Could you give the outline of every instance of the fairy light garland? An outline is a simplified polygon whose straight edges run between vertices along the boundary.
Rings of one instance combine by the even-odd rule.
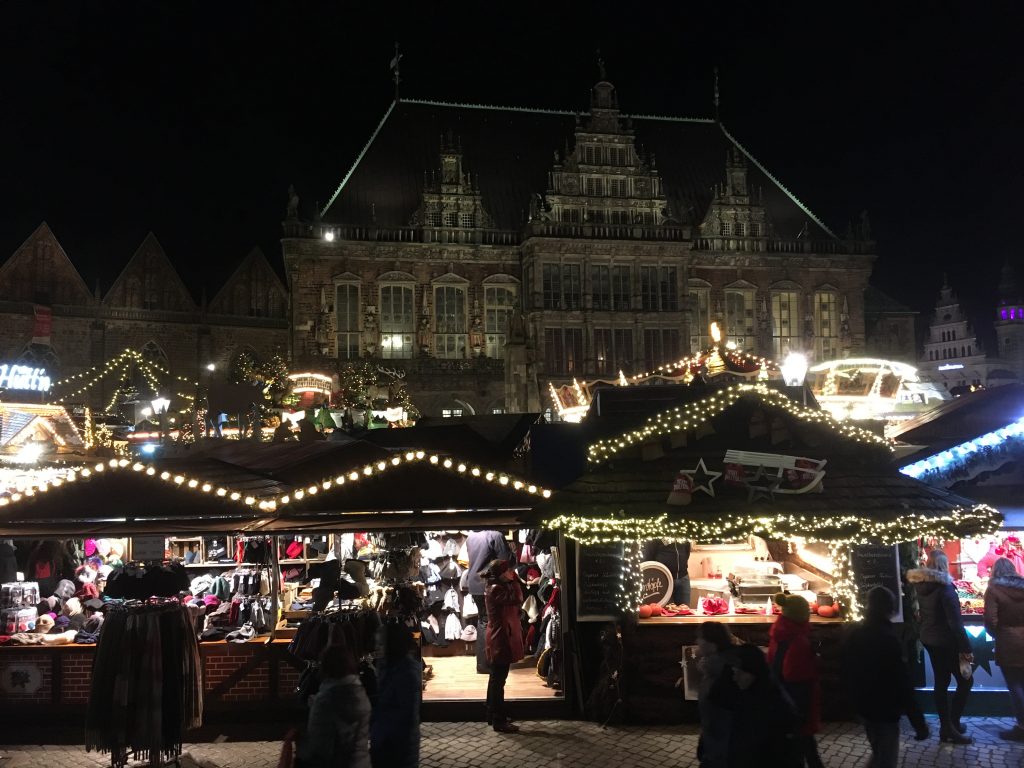
[[[588,447],[588,461],[595,462],[606,460],[622,449],[642,444],[652,439],[696,428],[731,407],[742,398],[749,395],[757,396],[765,404],[782,410],[806,422],[825,426],[841,436],[858,442],[883,446],[891,452],[893,447],[890,441],[867,430],[834,419],[827,411],[810,409],[797,403],[784,394],[760,384],[735,384],[701,400],[671,409],[650,417],[642,427],[625,433],[617,437],[600,440]]]
[[[833,565],[832,576],[832,593],[846,612],[845,618],[854,621],[860,620],[862,616],[859,594],[852,562],[852,547],[849,543],[837,542],[828,542],[829,555]]]
[[[687,371],[694,366],[701,366],[710,355],[710,349],[703,352],[686,357],[674,362],[666,363],[649,371],[629,377],[629,382],[636,383],[655,376],[671,378],[677,378],[684,374],[668,375],[672,371]],[[738,349],[726,349],[719,348],[719,352],[735,364],[754,366],[753,370],[746,372],[747,375],[756,374],[760,368],[769,368],[778,373],[780,367],[774,360],[742,351]]]
[[[617,542],[641,542],[653,539],[674,539],[712,543],[726,543],[740,541],[753,534],[769,539],[782,540],[799,536],[811,541],[833,542],[851,545],[896,544],[929,536],[944,538],[961,538],[965,535],[989,535],[998,530],[1003,521],[1002,514],[988,505],[976,505],[969,509],[958,507],[946,513],[934,515],[918,513],[905,514],[891,521],[881,521],[858,515],[816,516],[806,515],[732,515],[714,520],[670,519],[665,515],[653,518],[592,518],[569,515],[562,515],[545,521],[543,525],[583,544],[593,544]]]
[[[428,453],[421,450],[410,450],[373,463],[352,468],[304,488],[298,488],[286,493],[260,497],[232,489],[216,486],[205,479],[159,469],[153,465],[121,458],[84,467],[78,472],[72,471],[65,480],[72,482],[80,478],[89,478],[95,473],[125,470],[141,473],[181,488],[187,488],[202,494],[213,494],[269,512],[303,498],[382,475],[400,466],[425,462],[440,470],[509,488],[531,498],[549,499],[552,494],[551,490],[496,470],[489,470],[453,457]],[[16,494],[6,498],[0,498],[0,508],[22,500],[22,495]],[[40,485],[40,490],[47,491],[51,485],[44,481]]]
[[[172,374],[169,370],[152,361],[145,359],[140,352],[127,348],[105,364],[94,366],[86,371],[66,377],[54,383],[53,388],[65,386],[87,378],[92,374],[96,374],[77,389],[57,399],[55,403],[63,403],[86,392],[114,372],[126,370],[132,364],[137,365],[153,389],[159,389],[159,382],[154,371],[191,386],[198,386],[198,382],[185,377]],[[193,395],[177,391],[178,396],[188,400],[195,400]]]

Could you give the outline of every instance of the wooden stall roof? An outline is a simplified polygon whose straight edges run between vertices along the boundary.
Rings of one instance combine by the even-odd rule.
[[[332,448],[321,442],[316,449],[304,444],[223,446],[148,465],[139,462],[105,463],[102,472],[93,467],[88,475],[0,505],[0,535],[14,536],[74,534],[85,532],[108,535],[153,532],[255,531],[346,530],[422,526],[424,520],[456,520],[435,525],[439,527],[510,523],[528,520],[536,507],[547,504],[539,489],[529,494],[526,482],[499,484],[497,475],[481,467],[473,477],[471,465],[458,461],[445,468],[443,460],[433,465],[425,455],[422,460],[405,461],[374,446],[357,442]],[[337,477],[357,474],[357,479],[338,484]]]

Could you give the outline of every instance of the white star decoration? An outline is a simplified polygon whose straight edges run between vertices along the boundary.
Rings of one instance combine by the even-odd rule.
[[[692,484],[692,492],[702,490],[712,497],[716,497],[713,485],[714,481],[722,476],[723,472],[709,472],[706,468],[703,458],[701,458],[697,466],[691,470],[682,470],[682,473],[690,477]]]

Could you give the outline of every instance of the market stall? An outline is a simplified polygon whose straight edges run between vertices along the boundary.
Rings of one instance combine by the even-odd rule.
[[[238,718],[243,710],[255,718],[286,723],[302,703],[295,690],[309,659],[288,652],[302,624],[333,611],[370,611],[380,615],[401,612],[424,636],[439,621],[440,642],[425,641],[425,661],[436,668],[425,693],[426,703],[457,703],[469,718],[481,717],[486,677],[461,673],[475,658],[475,618],[458,581],[466,566],[460,559],[467,534],[488,528],[509,537],[538,609],[560,607],[555,571],[543,578],[538,563],[552,559],[532,530],[534,511],[551,493],[500,468],[482,467],[449,454],[408,450],[394,453],[355,441],[349,444],[216,446],[188,457],[151,464],[114,459],[92,464],[67,477],[0,500],[0,536],[99,537],[128,536],[127,550],[143,569],[180,571],[188,575],[181,589],[207,608],[201,647],[206,711],[215,718]],[[2,706],[52,709],[55,702],[70,713],[87,698],[88,643],[50,644],[0,647],[0,680],[29,680]],[[247,601],[264,604],[266,633],[253,620],[233,622],[228,633],[209,625],[210,609]],[[541,700],[539,714],[550,716],[559,691],[537,676],[535,656],[522,669],[521,700]],[[252,636],[230,636],[250,623],[256,629]],[[548,617],[533,616],[535,637]],[[220,583],[227,582],[227,595],[217,596]],[[251,585],[257,594],[238,595]],[[408,570],[399,571],[399,552]],[[444,667],[454,667],[446,680]]]
[[[838,650],[844,619],[858,617],[862,595],[877,583],[903,593],[902,572],[915,565],[908,544],[925,537],[948,538],[992,533],[1002,521],[996,510],[899,474],[890,463],[891,448],[883,438],[792,400],[786,392],[760,385],[736,385],[693,388],[686,403],[642,417],[623,429],[623,416],[590,422],[587,473],[555,495],[551,506],[559,513],[545,522],[574,543],[568,554],[575,650],[580,656],[590,716],[641,721],[675,722],[696,717],[692,655],[699,623],[711,618],[726,623],[741,640],[765,646],[773,618],[772,595],[785,591],[804,595],[812,606],[811,635],[821,654],[825,716],[845,715],[838,669]]]

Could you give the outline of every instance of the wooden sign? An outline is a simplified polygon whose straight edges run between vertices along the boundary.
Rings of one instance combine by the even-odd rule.
[[[896,599],[897,611],[891,620],[895,622],[903,622],[901,579],[898,546],[874,545],[864,545],[851,547],[851,563],[859,601],[861,606],[866,605],[867,593],[875,586],[885,586],[891,591]]]
[[[614,620],[621,612],[619,605],[619,598],[622,587],[624,555],[624,546],[622,542],[605,543],[579,546],[577,552],[577,619],[582,620]]]
[[[641,564],[641,579],[642,587],[640,604],[656,603],[660,605],[669,604],[673,591],[674,580],[670,570],[662,563],[655,561],[646,561]]]

